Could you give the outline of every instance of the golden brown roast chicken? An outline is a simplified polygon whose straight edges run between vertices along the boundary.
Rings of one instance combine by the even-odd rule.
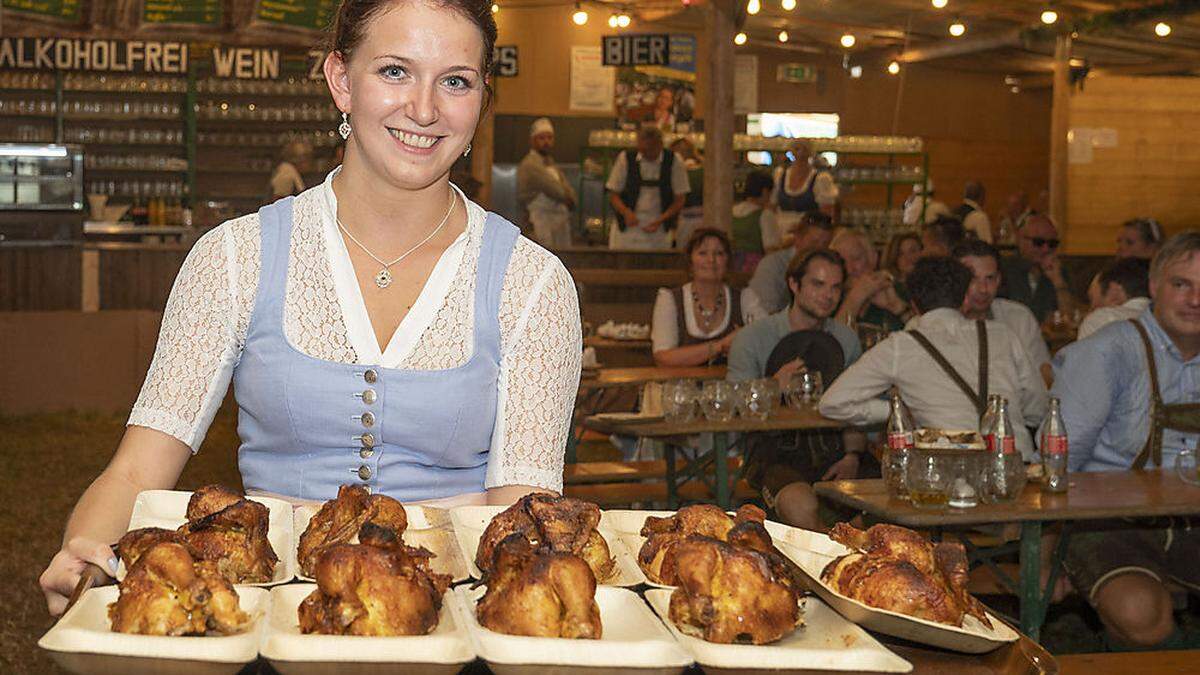
[[[209,632],[228,634],[239,632],[250,625],[250,617],[240,609],[238,594],[212,561],[199,561],[193,558],[185,544],[167,540],[154,541],[151,537],[142,537],[135,543],[128,543],[135,559],[119,586],[118,600],[109,605],[108,612],[113,630],[118,632],[168,636],[203,635]]]
[[[430,552],[425,549],[406,546],[395,531],[367,522],[358,531],[358,544],[333,544],[320,553],[315,571],[317,588],[303,600],[298,610],[299,625],[302,633],[372,636],[422,635],[432,632],[438,624],[442,598],[451,581],[451,576],[432,572],[429,567]]]
[[[776,641],[790,633],[801,621],[798,590],[791,582],[777,575],[767,557],[757,551],[740,547],[705,536],[691,535],[675,543],[670,553],[676,571],[678,586],[670,596],[669,617],[681,630],[710,642],[764,644]]]
[[[300,568],[304,576],[313,577],[320,554],[334,545],[351,542],[365,523],[371,523],[392,531],[397,537],[401,536],[408,526],[406,513],[402,504],[394,498],[379,494],[373,495],[362,485],[341,485],[336,499],[325,502],[311,520],[300,538],[297,551]]]
[[[831,561],[822,572],[822,580],[839,593],[873,607],[960,627],[966,614],[974,616],[989,629],[992,625],[982,606],[967,590],[968,563],[962,544],[945,542],[934,544],[923,536],[909,529],[893,525],[877,524],[864,531],[840,522],[830,532],[831,538],[856,551]]]
[[[615,563],[604,538],[596,529],[601,515],[598,505],[581,500],[542,493],[530,493],[491,519],[480,540],[475,557],[475,564],[484,574],[491,570],[497,545],[511,534],[521,534],[535,549],[547,545],[552,551],[577,555],[587,562],[597,580],[603,582],[612,576]]]
[[[596,581],[591,568],[583,559],[573,554],[554,550],[548,546],[534,546],[522,533],[511,533],[493,547],[493,560],[481,583],[487,584],[487,591],[476,605],[476,616],[481,625],[493,631],[525,636],[599,639],[603,633],[598,606],[595,601]]]

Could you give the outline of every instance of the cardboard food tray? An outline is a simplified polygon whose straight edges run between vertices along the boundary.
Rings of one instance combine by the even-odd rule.
[[[424,547],[436,556],[429,563],[434,572],[451,575],[453,582],[459,582],[470,578],[467,564],[460,551],[446,510],[418,505],[404,505],[409,524],[401,537],[405,544],[415,547]],[[294,510],[293,520],[294,544],[289,551],[296,577],[304,581],[314,581],[302,573],[297,557],[299,542],[311,519],[320,507],[315,505],[301,505]],[[357,536],[352,541],[357,542]]]
[[[459,596],[458,608],[476,653],[497,673],[543,672],[578,668],[589,673],[604,670],[615,672],[664,673],[678,673],[694,661],[681,647],[635,592],[626,589],[602,586],[597,587],[596,600],[601,616],[602,636],[599,640],[581,639],[543,638],[508,635],[491,631],[481,626],[475,618],[475,605],[486,589],[462,585],[452,591]]]
[[[270,586],[290,581],[294,575],[294,546],[292,505],[285,501],[268,497],[248,496],[249,500],[261,503],[269,508],[269,524],[268,539],[278,558],[271,581],[247,584],[253,586]],[[127,531],[146,527],[177,528],[186,522],[186,507],[193,493],[188,491],[149,490],[140,492],[135,501]],[[120,562],[118,569],[117,579],[123,579],[125,574],[124,563]]]
[[[665,589],[646,590],[646,599],[679,642],[702,667],[709,668],[742,669],[789,669],[902,673],[912,672],[913,665],[889,650],[862,629],[844,618],[819,599],[806,598],[801,616],[805,623],[777,642],[765,645],[727,644],[712,643],[683,633],[669,617],[669,604],[672,591]]]
[[[269,611],[269,593],[267,589],[244,585],[236,585],[241,608],[255,619],[249,630],[236,635],[175,637],[136,635],[112,632],[107,607],[118,598],[118,585],[90,588],[71,609],[39,640],[38,646],[47,651],[59,666],[71,672],[85,674],[132,673],[220,675],[236,673],[257,659],[259,635],[265,614]]]
[[[842,595],[828,586],[820,578],[821,572],[832,559],[851,551],[821,534],[798,529],[796,534],[777,543],[780,550],[793,559],[808,578],[810,587],[819,597],[849,620],[868,629],[919,643],[970,654],[982,654],[1019,639],[1019,634],[997,617],[988,612],[994,628],[988,629],[974,617],[965,616],[962,628],[871,607]]]
[[[475,555],[484,531],[493,518],[508,507],[500,506],[462,506],[451,509],[451,518],[456,539],[471,576],[477,579],[481,578],[481,572],[475,564]],[[638,566],[632,552],[623,544],[615,531],[604,526],[603,514],[598,530],[608,544],[609,550],[615,561],[613,573],[608,579],[597,579],[600,584],[613,586],[632,587],[646,582],[645,577]]]
[[[455,673],[476,657],[454,604],[458,599],[451,590],[445,594],[438,625],[431,634],[418,636],[372,637],[306,634],[301,633],[298,622],[298,606],[316,588],[316,584],[291,584],[272,589],[270,611],[263,621],[259,651],[275,670],[284,675],[302,675],[337,672],[372,673]]]

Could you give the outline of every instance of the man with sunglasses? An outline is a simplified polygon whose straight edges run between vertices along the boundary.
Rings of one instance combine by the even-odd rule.
[[[1041,213],[1031,213],[1017,232],[1018,255],[1004,258],[1001,262],[1003,281],[999,295],[1028,306],[1040,324],[1055,310],[1069,312],[1074,309],[1075,302],[1071,294],[1067,276],[1057,252],[1060,241],[1057,229],[1050,217]]]

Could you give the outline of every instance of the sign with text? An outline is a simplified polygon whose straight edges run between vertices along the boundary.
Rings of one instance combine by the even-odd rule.
[[[221,0],[143,0],[142,11],[142,20],[143,24],[166,25],[198,25],[213,26],[220,25],[223,15]]]
[[[257,0],[254,17],[256,21],[306,30],[319,31],[323,30],[331,23],[339,4],[339,0]]]
[[[188,44],[179,42],[134,40],[126,41],[117,40],[52,38],[23,38],[8,37],[0,39],[0,68],[28,70],[79,70],[149,74],[186,74],[188,67]]]
[[[519,74],[518,47],[515,45],[496,45],[494,48],[493,60],[495,65],[495,74],[499,77],[515,77]]]
[[[619,35],[602,36],[602,48],[603,66],[643,66],[652,65],[667,66],[670,61],[670,34],[623,34]]]
[[[792,63],[782,63],[777,66],[776,78],[777,82],[796,83],[815,83],[817,80],[817,72],[816,67],[808,64]]]
[[[11,10],[47,19],[64,22],[77,23],[81,22],[81,0],[1,0],[0,5],[6,10]]]

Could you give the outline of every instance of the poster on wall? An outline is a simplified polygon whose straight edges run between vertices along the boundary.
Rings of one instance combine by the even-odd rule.
[[[691,131],[695,116],[696,44],[694,35],[673,35],[666,36],[649,36],[627,35],[622,37],[631,42],[628,51],[615,53],[612,45],[606,43],[605,61],[610,64],[621,63],[616,69],[614,100],[619,125],[624,129],[634,129],[647,125],[654,125],[666,132],[685,133]],[[649,48],[641,51],[636,38],[644,38]]]
[[[757,55],[738,54],[736,58],[734,74],[734,114],[751,114],[759,111],[758,104],[758,59]]]
[[[570,111],[613,113],[615,73],[614,69],[603,67],[601,47],[573,46],[571,54],[570,87],[570,96],[569,107]]]

